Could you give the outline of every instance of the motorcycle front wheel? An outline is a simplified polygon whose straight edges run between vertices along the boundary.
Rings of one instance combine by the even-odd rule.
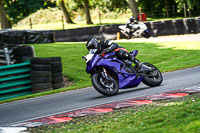
[[[95,89],[100,93],[106,96],[112,96],[117,94],[119,90],[119,86],[118,83],[115,78],[110,75],[109,74],[110,81],[108,81],[102,77],[100,73],[93,73],[91,79],[92,77],[92,83]]]
[[[145,31],[142,33],[142,36],[146,38],[150,38],[151,34],[150,36],[149,32]]]
[[[163,79],[162,73],[161,73],[157,67],[149,63],[142,63],[145,65],[152,68],[154,70],[148,73],[147,73],[146,77],[145,75],[142,81],[143,83],[149,86],[153,87],[158,86],[162,83]]]

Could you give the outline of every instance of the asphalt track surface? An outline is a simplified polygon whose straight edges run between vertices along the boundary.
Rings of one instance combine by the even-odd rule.
[[[105,97],[100,94],[93,88],[87,88],[76,90],[61,93],[45,96],[34,98],[13,102],[10,103],[0,104],[0,126],[7,126],[21,122],[34,119],[52,115],[71,111],[79,109],[113,102],[118,101],[129,99],[137,97],[145,96],[153,94],[160,93],[172,90],[188,88],[194,86],[200,86],[200,66],[198,67],[190,68],[182,70],[172,72],[164,73],[164,80],[161,86],[155,87],[149,87],[141,83],[138,87],[120,90],[118,95],[110,97]],[[198,36],[196,41],[198,41],[199,34],[195,35]]]
[[[42,117],[71,111],[79,109],[107,103],[129,99],[153,94],[165,92],[170,90],[183,89],[194,86],[200,86],[200,67],[194,67],[196,68],[191,68],[172,72],[164,73],[164,80],[161,86],[155,87],[149,87],[141,83],[138,87],[128,89],[120,90],[118,95],[110,97],[105,97],[100,94],[93,88],[88,88],[77,90],[56,94],[34,98],[13,102],[0,105],[0,126],[8,126],[11,124],[15,124],[19,122],[25,121]]]

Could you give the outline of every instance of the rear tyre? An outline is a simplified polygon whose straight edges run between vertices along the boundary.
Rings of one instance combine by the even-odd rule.
[[[109,76],[111,80],[110,82],[109,82],[104,79],[103,78],[100,73],[94,73],[92,76],[92,83],[95,89],[100,93],[106,96],[112,96],[117,94],[119,90],[119,86],[117,81],[113,77],[109,75]]]
[[[153,68],[153,71],[148,73],[147,76],[144,77],[142,81],[143,83],[149,86],[153,87],[158,86],[162,83],[163,79],[162,73],[161,73],[157,67],[149,63],[142,63],[145,65],[149,67]]]

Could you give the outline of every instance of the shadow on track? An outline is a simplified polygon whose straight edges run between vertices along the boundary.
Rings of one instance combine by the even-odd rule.
[[[139,91],[151,88],[153,87],[150,87],[146,86],[148,87],[136,88],[132,88],[134,89],[129,88],[125,89],[120,89],[117,95],[113,96],[110,96],[111,97],[121,96],[119,95],[124,94],[126,94],[127,93]],[[99,99],[108,98],[110,97],[109,96],[106,96],[100,94],[100,95],[87,99],[90,100],[94,100]]]

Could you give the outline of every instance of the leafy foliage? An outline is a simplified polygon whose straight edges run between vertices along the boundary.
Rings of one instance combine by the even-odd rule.
[[[9,1],[7,0],[3,0],[4,5],[8,15],[9,16],[12,23],[16,23],[17,22],[21,19],[38,10],[39,9],[41,9],[49,7],[55,7],[55,3],[52,3],[52,2],[45,0],[47,1],[41,0],[9,0]]]
[[[141,8],[143,12],[147,13],[148,17],[164,17],[168,16],[172,17],[183,16],[184,10],[184,5],[186,5],[186,11],[191,15],[189,16],[193,16],[194,12],[196,17],[198,14],[199,16],[200,8],[200,1],[198,0],[151,0],[153,1],[145,0],[134,0],[137,2],[137,6]],[[18,21],[28,16],[32,13],[36,11],[36,10],[43,9],[50,7],[59,7],[59,1],[61,0],[2,0],[9,18],[13,25],[14,24],[18,22]],[[114,12],[124,12],[131,9],[128,3],[128,0],[88,0],[90,9],[99,9],[101,13]],[[83,12],[84,8],[84,4],[83,0],[64,0],[65,4],[70,15],[73,18],[75,14],[80,14]]]

